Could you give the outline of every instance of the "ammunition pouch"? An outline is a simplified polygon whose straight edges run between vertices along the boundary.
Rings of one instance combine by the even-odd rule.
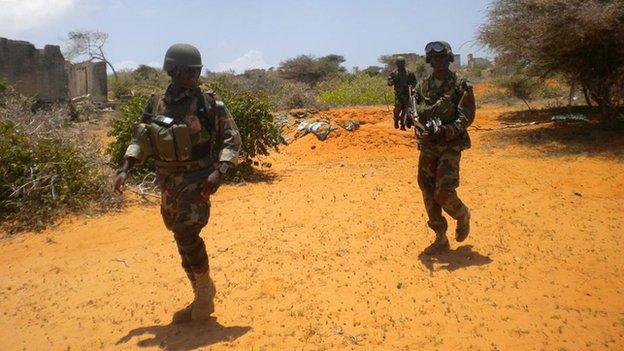
[[[164,126],[154,122],[149,123],[143,123],[139,124],[137,129],[140,148],[147,155],[154,155],[158,160],[167,162],[182,161],[187,161],[191,159],[192,151],[192,146],[189,128],[186,124],[173,124],[169,126]]]

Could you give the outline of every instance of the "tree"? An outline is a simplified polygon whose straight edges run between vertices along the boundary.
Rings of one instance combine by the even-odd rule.
[[[341,64],[346,61],[343,56],[331,54],[323,57],[317,58],[310,55],[303,55],[281,62],[278,68],[279,76],[288,80],[292,80],[309,84],[315,85],[321,80],[334,75],[347,71]]]
[[[66,46],[63,52],[64,56],[69,60],[73,60],[79,57],[83,57],[88,61],[101,61],[106,63],[111,69],[116,80],[118,78],[117,73],[110,61],[105,56],[103,48],[108,39],[108,33],[97,31],[85,30],[83,31],[70,31],[66,40]]]
[[[496,0],[488,10],[487,23],[480,28],[478,40],[492,48],[502,62],[513,65],[533,75],[545,78],[560,74],[570,81],[579,82],[582,87],[600,108],[602,121],[605,126],[613,126],[617,121],[617,115],[624,102],[624,0]]]
[[[383,69],[382,67],[378,66],[369,66],[363,70],[361,71],[364,73],[372,77],[380,75]]]
[[[346,61],[343,55],[339,55],[332,54],[319,58],[317,61],[320,67],[319,68],[323,76],[329,76],[337,74],[346,72],[346,68],[340,65]]]

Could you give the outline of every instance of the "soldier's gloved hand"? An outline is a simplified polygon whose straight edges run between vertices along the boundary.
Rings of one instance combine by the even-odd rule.
[[[114,182],[114,191],[120,195],[123,191],[123,187],[127,178],[128,174],[124,171],[120,171],[117,175]]]
[[[223,180],[224,175],[220,172],[218,170],[214,170],[208,177],[205,182],[204,184],[204,188],[202,194],[205,198],[209,198],[208,197],[216,192],[220,186]]]
[[[425,123],[425,127],[426,129],[422,134],[423,138],[429,139],[431,140],[436,139],[440,136],[443,135],[443,127],[440,119],[438,118],[434,118],[429,120]]]

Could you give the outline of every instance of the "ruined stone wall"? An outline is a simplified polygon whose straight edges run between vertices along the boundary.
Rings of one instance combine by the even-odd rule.
[[[106,64],[103,62],[83,62],[76,64],[69,64],[67,68],[69,83],[69,95],[72,98],[89,94],[91,100],[96,101],[107,101],[107,79]]]
[[[42,49],[36,49],[34,45],[28,42],[11,40],[4,38],[0,38],[0,78],[8,82],[23,94],[35,97],[43,101],[68,100],[68,79],[65,67],[65,60],[59,46],[47,45]]]

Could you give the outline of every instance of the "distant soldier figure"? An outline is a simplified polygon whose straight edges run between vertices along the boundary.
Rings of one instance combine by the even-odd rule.
[[[161,213],[166,227],[173,232],[182,264],[194,292],[194,300],[190,305],[174,314],[172,322],[177,323],[195,320],[207,320],[214,311],[215,286],[209,274],[209,264],[205,244],[199,234],[208,221],[210,212],[209,196],[216,192],[225,176],[237,163],[241,142],[237,127],[228,110],[215,94],[203,91],[197,86],[202,66],[200,53],[194,46],[187,44],[174,44],[166,52],[163,68],[171,78],[171,82],[164,93],[152,95],[145,108],[142,122],[138,126],[125,155],[126,159],[115,180],[114,189],[120,192],[132,166],[151,156],[155,161],[161,192]]]
[[[406,122],[409,123],[406,118],[407,111],[409,103],[409,89],[413,88],[416,82],[416,78],[414,74],[406,71],[406,65],[405,58],[401,56],[398,56],[395,62],[398,70],[393,71],[388,78],[388,85],[394,87],[395,95],[395,100],[393,113],[394,127],[397,130],[400,126],[401,131],[406,129]]]
[[[442,209],[457,222],[455,237],[456,241],[463,242],[470,232],[470,210],[459,198],[456,189],[459,185],[459,173],[461,152],[471,146],[467,128],[474,121],[476,108],[472,87],[464,80],[459,78],[448,68],[454,57],[450,45],[446,42],[430,42],[425,46],[426,60],[433,69],[433,73],[419,82],[415,89],[416,110],[418,120],[424,129],[416,128],[416,136],[420,153],[418,167],[418,183],[422,193],[428,217],[428,225],[437,235],[432,244],[423,251],[427,254],[436,254],[450,249],[449,241],[446,235],[448,224],[442,213]]]

